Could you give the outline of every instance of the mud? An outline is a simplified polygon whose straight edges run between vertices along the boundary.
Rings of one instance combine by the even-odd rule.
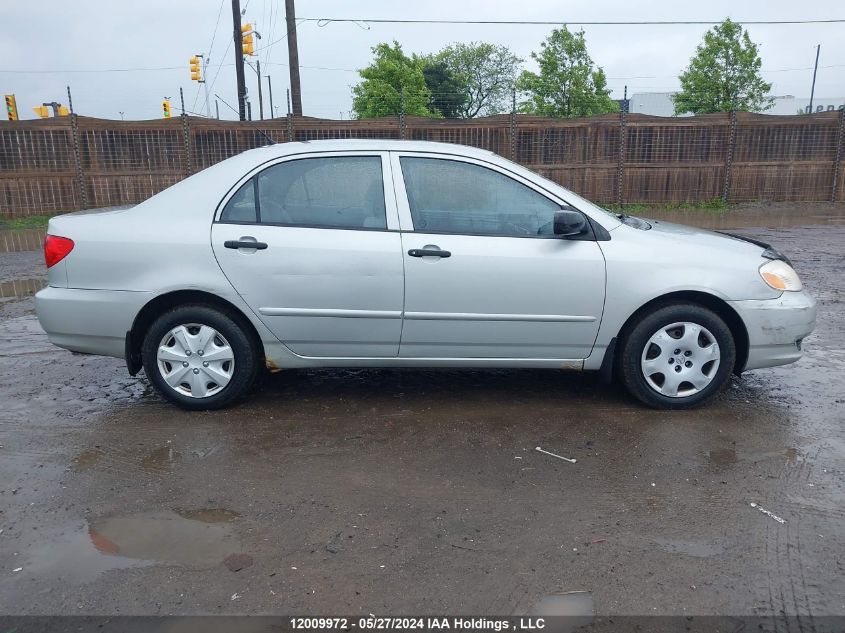
[[[845,212],[823,205],[795,221],[733,219],[743,233],[770,241],[790,256],[819,304],[819,328],[805,343],[805,357],[793,366],[751,372],[738,379],[709,407],[687,412],[656,412],[644,408],[613,386],[601,386],[594,376],[540,371],[282,371],[269,377],[263,389],[237,408],[211,413],[180,412],[155,396],[143,375],[130,379],[121,360],[73,355],[50,346],[36,324],[31,296],[0,301],[0,614],[478,613],[659,614],[827,615],[845,613],[845,295],[842,282]],[[0,280],[43,278],[40,261],[29,253],[0,254]],[[538,453],[535,446],[578,460],[573,465]],[[708,224],[712,214],[700,212],[687,223]],[[749,504],[756,503],[786,521],[782,525]]]

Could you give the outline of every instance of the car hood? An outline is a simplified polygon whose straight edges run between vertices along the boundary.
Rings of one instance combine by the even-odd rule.
[[[645,219],[651,227],[649,232],[654,237],[665,237],[666,241],[679,242],[688,247],[695,246],[720,250],[731,250],[738,253],[743,252],[752,256],[761,256],[764,251],[772,248],[768,244],[746,237],[729,233],[719,232],[657,220]]]

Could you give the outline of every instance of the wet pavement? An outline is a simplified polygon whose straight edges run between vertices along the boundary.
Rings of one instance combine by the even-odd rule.
[[[0,299],[0,614],[209,614],[526,613],[822,615],[845,613],[845,296],[842,283],[845,216],[842,206],[805,206],[797,213],[783,206],[737,213],[698,212],[684,221],[740,231],[771,242],[793,259],[806,285],[819,301],[819,328],[805,343],[805,356],[797,365],[747,373],[709,407],[687,412],[653,412],[593,376],[542,371],[341,370],[282,371],[247,402],[225,411],[188,414],[165,403],[153,393],[143,375],[131,379],[120,360],[72,355],[50,346],[34,319],[31,295]],[[0,283],[44,277],[39,253],[0,254]],[[536,446],[578,460],[574,465],[537,452]]]

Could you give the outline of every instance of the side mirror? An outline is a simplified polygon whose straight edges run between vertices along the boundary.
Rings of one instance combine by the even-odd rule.
[[[563,209],[554,213],[553,230],[554,234],[563,237],[572,237],[580,235],[586,231],[587,223],[585,216],[579,212],[571,209]]]

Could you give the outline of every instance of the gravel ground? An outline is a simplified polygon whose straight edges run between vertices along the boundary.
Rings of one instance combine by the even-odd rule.
[[[802,220],[812,226],[777,220],[781,228],[755,228],[748,215],[701,214],[685,220],[743,226],[742,233],[771,241],[792,258],[819,305],[818,329],[805,343],[806,356],[793,366],[747,373],[709,407],[687,412],[653,412],[592,376],[542,371],[289,371],[273,376],[256,396],[233,410],[187,414],[154,396],[143,374],[131,379],[120,360],[73,355],[50,346],[34,318],[32,297],[0,301],[0,614],[525,613],[551,597],[575,590],[599,614],[725,614],[818,616],[845,613],[845,429],[845,294],[842,283],[845,213],[823,206]],[[0,281],[44,277],[39,253],[0,255]],[[578,460],[575,465],[533,451],[537,445]],[[751,506],[752,502],[786,520],[782,524]],[[782,207],[774,217],[792,217]]]

